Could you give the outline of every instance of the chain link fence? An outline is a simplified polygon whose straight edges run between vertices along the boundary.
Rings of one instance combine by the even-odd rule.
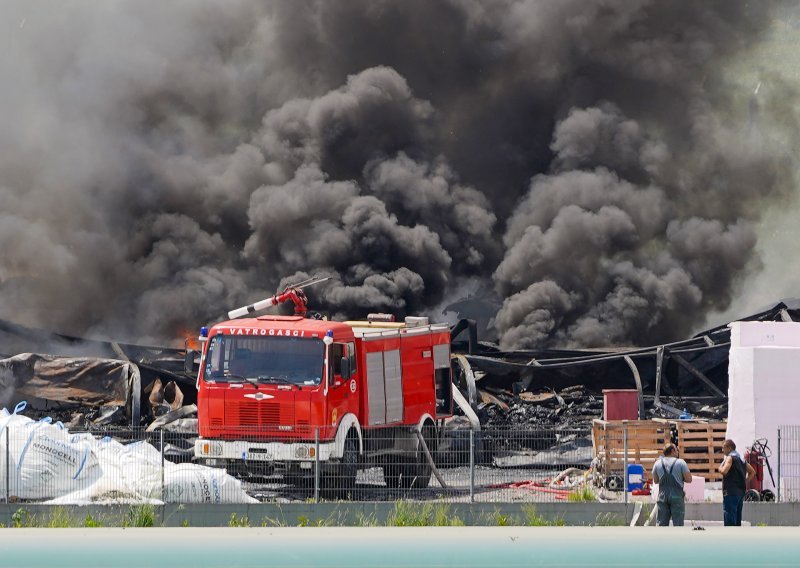
[[[650,423],[611,428],[610,423],[594,428],[491,428],[478,431],[447,426],[434,430],[396,429],[374,430],[337,439],[333,430],[310,429],[293,433],[247,428],[212,439],[199,439],[195,433],[116,428],[70,431],[58,424],[9,415],[0,418],[0,501],[66,504],[99,503],[241,503],[337,500],[368,501],[407,500],[482,503],[592,501],[624,502],[645,499],[629,492],[646,484],[664,441],[671,439],[669,429]],[[756,443],[746,451],[754,451],[760,493],[773,491],[778,501],[800,501],[800,425],[780,426],[774,445]],[[291,442],[281,444],[264,442],[271,435]],[[226,441],[224,452],[215,445]]]
[[[777,462],[775,466],[775,482],[778,501],[789,502],[795,502],[800,501],[800,425],[785,425],[778,428],[777,439]]]
[[[74,433],[57,424],[17,417],[0,424],[0,500],[7,502],[72,503],[235,503],[311,501],[323,500],[392,501],[400,499],[454,502],[536,502],[604,500],[621,501],[628,495],[611,489],[622,489],[622,472],[603,472],[594,453],[591,429],[538,428],[534,429],[507,428],[476,431],[462,429],[374,431],[340,440],[326,438],[328,433],[312,429],[289,444],[273,445],[263,443],[264,430],[240,432],[225,451],[240,453],[214,456],[218,440],[199,440],[192,434],[117,428]],[[195,456],[196,443],[210,455],[201,459]],[[608,489],[609,473],[615,480]]]

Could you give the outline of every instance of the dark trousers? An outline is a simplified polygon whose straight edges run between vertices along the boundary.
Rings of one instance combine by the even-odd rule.
[[[658,526],[669,526],[671,518],[673,526],[684,526],[685,508],[684,496],[662,497],[660,495],[657,505],[657,522]]]
[[[744,500],[743,496],[727,495],[723,497],[723,518],[725,526],[741,526],[742,518],[743,504]]]

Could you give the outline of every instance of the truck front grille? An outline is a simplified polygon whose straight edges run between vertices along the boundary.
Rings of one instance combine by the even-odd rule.
[[[236,425],[240,426],[274,428],[277,430],[279,426],[295,426],[294,409],[291,404],[283,405],[276,402],[254,401],[227,401],[225,405],[225,421],[227,425]]]

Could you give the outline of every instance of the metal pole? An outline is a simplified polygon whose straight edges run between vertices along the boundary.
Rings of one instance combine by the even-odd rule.
[[[778,428],[777,437],[777,481],[776,502],[781,502],[781,430],[782,429]]]
[[[6,436],[6,481],[5,502],[8,503],[10,502],[10,437],[9,428],[7,424],[6,426],[5,432]]]
[[[475,471],[475,464],[474,455],[475,449],[474,430],[470,429],[469,434],[470,443],[469,448],[470,486],[469,487],[470,503],[474,502]]]
[[[319,502],[320,485],[320,469],[319,448],[320,444],[319,439],[319,428],[315,428],[315,462],[314,485],[314,502],[317,503]]]
[[[623,451],[624,455],[623,474],[623,480],[624,498],[626,518],[626,525],[629,520],[628,517],[628,474],[627,470],[628,460],[628,447],[627,424],[623,423]]]
[[[165,467],[164,436],[164,432],[163,427],[160,431],[160,437],[161,459],[161,499],[163,503],[165,496]]]

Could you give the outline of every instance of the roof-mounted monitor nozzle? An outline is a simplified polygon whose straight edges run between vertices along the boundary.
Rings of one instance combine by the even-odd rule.
[[[303,288],[329,280],[329,276],[324,278],[311,278],[294,285],[287,286],[283,292],[261,301],[229,311],[228,314],[229,319],[234,319],[248,315],[291,300],[295,306],[295,315],[305,317],[307,310],[307,299],[303,291]]]

